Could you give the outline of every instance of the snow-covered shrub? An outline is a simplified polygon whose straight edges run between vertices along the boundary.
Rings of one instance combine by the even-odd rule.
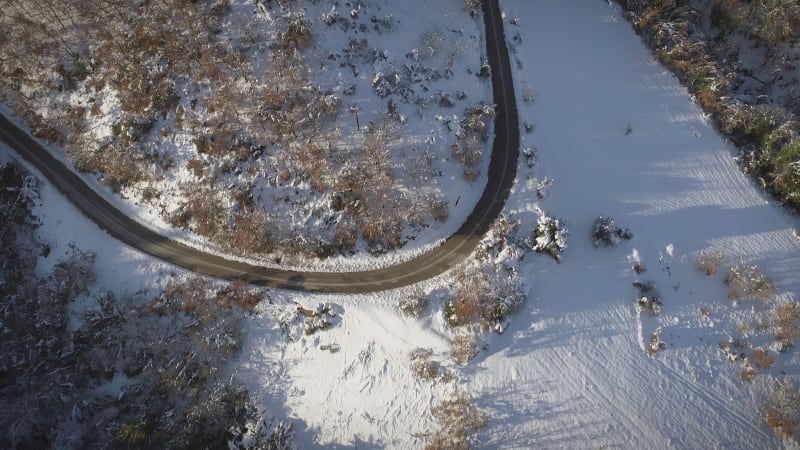
[[[248,208],[240,211],[232,217],[232,223],[226,224],[219,239],[225,248],[237,254],[266,255],[272,252],[275,248],[275,243],[273,239],[273,226],[267,215],[266,211],[262,209]]]
[[[171,225],[185,229],[190,229],[202,237],[212,238],[216,236],[223,230],[224,209],[222,201],[217,192],[205,184],[187,182],[182,188],[186,194],[186,198],[171,215],[169,219]]]
[[[465,365],[477,355],[478,351],[476,336],[471,333],[466,333],[462,334],[459,334],[454,337],[451,342],[451,346],[450,357],[458,364]]]
[[[486,330],[490,329],[501,334],[503,333],[511,315],[516,313],[522,305],[526,296],[517,274],[515,270],[507,270],[502,266],[495,275],[491,297],[491,301],[484,305],[481,314],[481,323],[482,329]],[[504,276],[502,272],[507,272]]]
[[[603,216],[599,216],[594,223],[592,231],[592,239],[595,247],[606,246],[606,247],[618,245],[623,240],[630,240],[634,235],[626,228],[621,228],[617,226],[612,218]]]
[[[410,365],[412,372],[418,380],[430,381],[436,378],[438,374],[438,363],[432,360],[433,351],[423,348],[414,348],[409,355]]]
[[[426,446],[425,450],[456,449],[466,449],[475,444],[476,434],[487,426],[487,415],[471,403],[466,392],[460,389],[453,392],[450,398],[443,401],[433,408],[432,412],[438,424],[439,428]]]
[[[511,315],[515,313],[523,303],[525,296],[520,280],[515,270],[503,263],[494,263],[485,262],[478,264],[470,261],[454,269],[453,276],[454,285],[451,298],[443,303],[444,316],[450,326],[455,327],[479,325],[483,331],[493,330],[501,334]],[[505,244],[500,243],[497,249]]]
[[[277,423],[268,436],[266,443],[266,448],[270,450],[290,450],[295,448],[293,442],[294,436],[291,422],[282,420]],[[263,447],[254,447],[258,449]]]
[[[719,347],[722,352],[728,360],[729,362],[746,361],[747,358],[746,354],[741,350],[749,348],[749,344],[745,342],[731,338],[729,340],[720,342]]]
[[[537,92],[535,88],[528,83],[523,83],[522,90],[522,98],[524,103],[528,104],[532,104],[536,101]]]
[[[464,0],[464,10],[468,12],[471,16],[475,16],[479,10],[480,10],[481,6],[480,0]]]
[[[481,64],[481,65],[478,72],[478,76],[482,78],[490,78],[491,76],[491,66],[486,62],[485,62]]]
[[[381,98],[385,98],[393,94],[397,93],[399,89],[403,86],[404,81],[399,71],[394,68],[390,68],[388,72],[379,71],[375,72],[372,78],[371,84],[377,95]]]
[[[639,294],[636,301],[637,305],[640,310],[645,310],[654,315],[658,315],[661,310],[661,297],[658,291],[655,287],[653,281],[641,282],[637,281],[632,284],[637,289]]]
[[[648,346],[647,351],[649,355],[654,356],[657,352],[666,348],[666,345],[660,337],[657,331],[650,334]]]
[[[549,216],[542,212],[540,212],[536,227],[527,242],[531,249],[537,252],[546,253],[553,257],[556,261],[560,261],[561,255],[567,247],[566,238],[569,233],[565,225],[560,219]]]
[[[304,329],[304,335],[311,335],[319,331],[325,330],[331,327],[333,323],[328,317],[321,315],[315,315],[306,319]]]
[[[534,131],[535,127],[535,123],[526,120],[523,124],[524,131],[527,133],[530,133]]]
[[[409,317],[417,318],[420,317],[427,307],[429,303],[429,296],[420,288],[411,288],[408,293],[402,296],[399,302],[399,308],[403,314]]]
[[[778,0],[769,0],[754,2],[744,2],[737,0],[729,0],[725,1],[717,0],[712,4],[711,19],[713,24],[729,33],[734,26],[744,26],[747,31],[768,45],[776,46],[786,42],[791,42],[800,36],[797,20],[800,15],[800,3],[795,0],[784,1]]]
[[[82,251],[73,244],[70,244],[68,256],[61,260],[54,266],[51,278],[50,287],[57,296],[67,298],[72,298],[80,294],[85,292],[94,281],[94,276],[93,266],[95,255],[93,252]]]
[[[431,198],[429,204],[430,205],[431,217],[435,220],[439,222],[443,222],[448,218],[449,214],[449,206],[447,201],[441,200],[437,198]]]
[[[533,167],[536,163],[538,151],[537,147],[533,146],[529,146],[521,149],[521,153],[525,156],[526,164],[529,168]]]
[[[174,448],[225,447],[225,430],[233,423],[241,423],[250,407],[248,394],[232,379],[218,376],[218,372],[241,348],[240,314],[237,309],[224,307],[203,282],[196,281],[172,286],[143,307],[133,299],[117,300],[110,292],[96,296],[97,307],[89,309],[84,316],[72,319],[77,327],[73,333],[65,333],[68,317],[66,310],[72,297],[53,296],[42,281],[28,285],[24,294],[13,297],[34,307],[34,311],[25,311],[21,304],[11,304],[4,309],[6,330],[0,336],[3,361],[22,361],[5,366],[5,371],[17,380],[25,380],[16,392],[4,397],[4,412],[0,417],[0,443],[11,448],[29,447],[46,433],[46,440],[56,448],[110,446],[117,448],[136,446]],[[109,396],[108,383],[113,379],[121,379],[118,395]],[[53,307],[61,308],[60,314],[49,314]],[[36,277],[32,271],[18,276]],[[30,289],[42,285],[38,292]]]
[[[98,174],[102,182],[111,188],[115,193],[147,180],[147,173],[153,171],[153,165],[147,161],[145,156],[138,150],[140,146],[123,140],[117,139],[99,149],[90,149],[86,147],[67,147],[67,153],[74,162],[76,167],[79,171]]]
[[[335,251],[342,255],[352,255],[358,238],[358,230],[354,224],[347,222],[342,222],[337,225],[334,231],[334,235],[333,244]]]
[[[749,363],[746,359],[742,370],[740,373],[740,379],[744,382],[750,382],[754,381],[759,371]]]
[[[488,121],[495,116],[494,106],[484,103],[479,103],[470,106],[465,109],[464,117],[460,123],[460,129],[457,134],[458,140],[451,148],[451,152],[454,159],[464,165],[464,178],[470,181],[474,181],[478,175],[484,144],[488,138],[487,131],[488,125]]]
[[[279,420],[276,425],[274,420],[266,420],[260,419],[250,421],[243,426],[232,426],[228,431],[229,438],[227,447],[231,450],[291,450],[296,448],[293,442],[294,436],[291,422],[286,420]]]
[[[729,112],[723,116],[720,126],[722,131],[732,136],[735,142],[756,142],[760,145],[767,142],[767,137],[776,127],[784,122],[786,113],[779,105],[765,104],[752,106],[748,105],[740,105]]]
[[[767,424],[774,433],[781,437],[796,437],[800,431],[800,390],[783,381],[776,381],[774,388],[767,401],[764,405],[764,410]]]
[[[313,38],[312,30],[307,20],[302,13],[290,13],[284,16],[286,29],[277,33],[277,43],[287,52],[306,49],[310,46]]]
[[[724,258],[723,253],[718,250],[710,250],[699,253],[695,260],[698,270],[704,273],[708,276],[714,275],[723,262]]]
[[[334,310],[332,305],[328,303],[319,303],[313,310],[304,308],[300,306],[298,308],[298,313],[306,317],[304,325],[304,335],[310,335],[317,332],[331,328],[334,325],[333,320],[336,316],[336,312]]]
[[[476,323],[480,318],[482,306],[486,301],[490,293],[491,288],[488,276],[481,267],[470,264],[465,264],[456,269],[453,274],[454,286],[451,299],[444,302],[444,313],[449,324],[453,327],[457,327]]]
[[[234,305],[246,310],[253,310],[257,304],[261,302],[264,292],[251,287],[244,279],[239,279],[232,282],[227,286],[217,291],[215,298],[227,309]]]
[[[444,38],[441,29],[437,27],[422,33],[421,38],[421,45],[424,55],[429,58],[438,54],[444,42]]]
[[[731,289],[729,297],[733,299],[748,298],[764,301],[769,301],[773,299],[776,293],[776,287],[772,278],[767,275],[756,265],[749,265],[742,259],[729,269],[725,282]]]
[[[454,291],[452,298],[444,303],[444,314],[450,326],[457,327],[471,324],[476,322],[480,316],[480,304],[481,300],[486,294],[488,288],[485,284],[485,279],[478,279],[473,282],[460,284]]]

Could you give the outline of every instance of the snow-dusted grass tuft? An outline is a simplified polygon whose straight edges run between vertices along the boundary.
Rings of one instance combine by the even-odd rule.
[[[725,280],[730,289],[729,297],[735,300],[740,299],[754,299],[766,302],[773,300],[776,294],[776,287],[774,281],[757,266],[748,264],[742,259],[730,268]]]
[[[776,338],[779,342],[781,351],[785,351],[792,347],[796,338],[800,335],[800,303],[793,301],[778,307],[773,314],[773,322],[775,326]]]
[[[786,383],[776,380],[774,389],[764,406],[764,411],[766,418],[767,425],[778,435],[784,437],[795,437],[800,431],[800,390]]]
[[[698,270],[704,273],[708,276],[714,275],[722,264],[724,260],[724,257],[722,252],[718,250],[707,250],[700,253],[695,260]]]

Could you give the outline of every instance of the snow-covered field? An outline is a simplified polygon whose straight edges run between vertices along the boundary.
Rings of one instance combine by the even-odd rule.
[[[538,147],[538,163],[530,178],[553,178],[554,185],[540,207],[565,221],[571,232],[561,265],[544,256],[529,256],[522,267],[531,291],[527,305],[502,336],[490,337],[487,349],[457,374],[478,406],[488,410],[489,422],[479,443],[489,448],[762,448],[783,446],[764,423],[762,406],[774,378],[760,374],[750,384],[740,380],[741,365],[728,362],[717,344],[742,334],[736,329],[751,315],[750,304],[733,305],[720,273],[710,278],[696,269],[695,256],[707,248],[720,249],[731,263],[740,257],[760,266],[777,281],[780,302],[793,298],[799,285],[800,247],[794,231],[798,221],[770,201],[733,163],[734,150],[719,137],[683,87],[653,59],[615,7],[599,2],[537,2],[503,1],[509,41],[518,31],[522,42],[515,45],[517,96],[526,82],[539,92],[533,106],[519,100],[521,121],[535,122],[535,132],[524,135],[523,146]],[[432,347],[439,358],[448,359],[443,341],[451,334],[437,310],[417,324],[400,317],[389,301],[372,298],[325,298],[344,309],[341,324],[318,338],[277,345],[257,323],[241,370],[261,373],[262,383],[290,393],[282,411],[302,421],[310,432],[301,443],[366,447],[420,445],[414,434],[432,430],[426,408],[451,387],[440,381],[432,386],[409,377],[407,353],[415,346]],[[594,248],[589,233],[598,215],[610,216],[635,235],[614,248]],[[652,280],[662,294],[663,308],[659,317],[636,311],[633,281]],[[506,210],[521,217],[531,213],[536,196],[522,166],[520,180]],[[791,352],[777,356],[789,379],[797,381],[797,357]],[[651,332],[657,331],[667,347],[651,357],[646,350]],[[317,348],[328,341],[340,344],[341,351],[333,355]],[[631,268],[638,260],[648,268],[638,276]],[[318,301],[317,297],[300,299],[306,304]],[[364,363],[358,357],[365,351],[370,355]],[[274,367],[265,377],[264,365]]]
[[[797,443],[776,439],[764,422],[762,407],[776,378],[800,382],[797,351],[777,353],[770,330],[757,324],[772,310],[755,300],[733,301],[723,280],[728,267],[743,258],[773,278],[778,289],[771,304],[794,300],[800,286],[800,242],[797,235],[798,220],[775,205],[734,165],[734,150],[718,136],[684,88],[654,60],[615,7],[603,2],[538,2],[503,0],[506,34],[512,47],[518,98],[527,84],[538,90],[535,103],[518,102],[521,122],[535,122],[535,131],[523,135],[523,147],[537,147],[537,165],[531,169],[521,160],[518,182],[505,211],[531,228],[537,207],[565,221],[571,233],[560,264],[545,256],[528,254],[518,268],[530,291],[526,304],[502,335],[486,334],[483,350],[464,368],[450,361],[448,341],[458,332],[446,325],[436,293],[449,283],[447,276],[426,283],[432,304],[419,320],[402,317],[395,306],[403,291],[360,296],[315,296],[278,291],[252,320],[239,366],[232,369],[259,398],[265,415],[293,420],[297,447],[409,448],[422,446],[436,427],[430,409],[458,386],[466,388],[476,405],[488,412],[488,426],[479,434],[478,446],[489,448],[756,448],[796,447]],[[164,268],[103,238],[87,238],[97,231],[59,203],[56,193],[43,191],[44,237],[60,247],[72,239],[86,249],[110,248],[99,259],[103,282],[132,290],[155,281]],[[741,381],[742,362],[729,362],[718,344],[733,339],[750,342],[776,355],[776,363],[749,382]],[[292,301],[308,307],[328,301],[339,314],[331,329],[307,337],[294,324],[285,328]],[[614,247],[594,247],[590,236],[593,222],[601,214],[632,231],[633,238]],[[408,352],[417,347],[430,348],[448,375],[427,383],[412,376]],[[657,317],[637,309],[634,281],[653,281],[663,304]],[[724,253],[725,261],[714,276],[699,272],[694,258],[710,248]],[[554,184],[542,201],[535,195],[536,179],[553,178]],[[654,332],[665,348],[647,352]],[[426,16],[419,27],[429,27],[436,17]],[[73,223],[81,224],[79,232],[63,233]],[[646,272],[634,273],[635,262],[644,263]],[[140,273],[141,280],[118,275]]]

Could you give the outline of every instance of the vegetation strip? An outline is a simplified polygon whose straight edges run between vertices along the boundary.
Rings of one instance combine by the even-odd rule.
[[[5,118],[0,116],[0,137],[18,152],[70,199],[88,217],[114,237],[139,250],[192,271],[227,280],[241,279],[253,284],[304,291],[349,293],[378,291],[412,284],[438,275],[464,260],[473,250],[494,219],[498,216],[504,205],[515,178],[519,143],[519,128],[509,58],[504,38],[502,20],[497,2],[487,0],[480,2],[484,12],[488,61],[491,68],[494,100],[497,104],[494,141],[487,185],[474,209],[457,232],[436,249],[413,260],[380,270],[343,273],[311,272],[271,269],[225,259],[167,239],[126,216],[112,206],[39,144]]]

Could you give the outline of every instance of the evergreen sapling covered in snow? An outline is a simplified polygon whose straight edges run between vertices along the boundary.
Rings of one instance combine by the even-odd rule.
[[[593,243],[595,247],[609,247],[618,245],[623,240],[630,240],[633,236],[632,232],[626,228],[621,228],[617,226],[612,218],[603,216],[599,216],[594,223],[592,234]]]
[[[531,249],[537,252],[547,253],[555,259],[560,262],[561,255],[567,247],[566,238],[569,232],[562,220],[549,216],[540,210],[540,213],[535,230],[527,242]]]

